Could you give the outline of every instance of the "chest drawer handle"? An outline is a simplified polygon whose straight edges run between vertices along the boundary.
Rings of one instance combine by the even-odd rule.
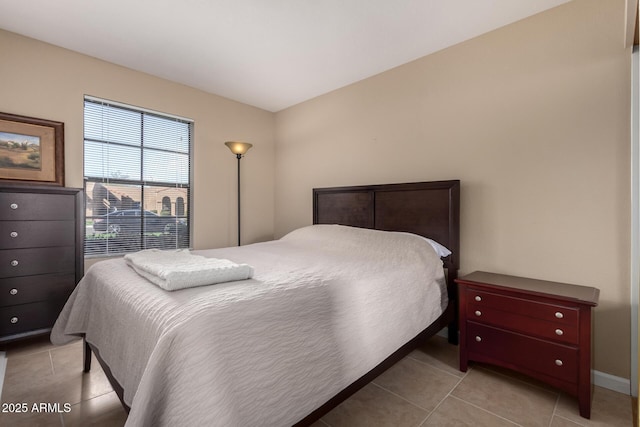
[[[12,238],[14,238],[18,237],[18,232],[14,231],[13,230],[10,234],[11,239]]]
[[[476,336],[475,339],[476,342],[481,342],[482,340],[483,339],[479,336]]]
[[[563,366],[563,361],[559,359],[556,359],[555,362],[556,365],[559,366]]]
[[[475,296],[474,300],[478,302],[482,301],[482,298],[479,296]]]
[[[12,317],[10,320],[11,323],[14,324],[18,322],[18,317]]]
[[[14,210],[18,209],[18,204],[14,203],[13,202],[10,206],[11,209]]]
[[[555,331],[556,335],[561,336],[564,334],[563,330],[561,329],[556,329]]]
[[[555,315],[555,317],[559,319],[563,319],[564,317],[563,313],[561,312],[556,312]]]
[[[14,266],[18,266],[19,262],[20,261],[13,259],[15,260],[13,260],[10,262],[11,266],[16,267]]]
[[[15,288],[13,288],[9,291],[10,295],[16,295],[18,292],[19,291]]]
[[[476,310],[474,314],[479,317],[480,316],[482,315],[481,311],[477,310]]]

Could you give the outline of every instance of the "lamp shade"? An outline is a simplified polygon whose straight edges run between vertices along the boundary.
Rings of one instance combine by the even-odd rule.
[[[252,144],[244,142],[236,141],[228,141],[224,143],[230,149],[233,154],[240,155],[244,155],[252,146]]]

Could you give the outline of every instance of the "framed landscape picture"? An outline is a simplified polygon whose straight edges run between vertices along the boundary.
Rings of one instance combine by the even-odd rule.
[[[0,113],[0,182],[27,183],[64,186],[64,125],[65,123],[4,113]]]

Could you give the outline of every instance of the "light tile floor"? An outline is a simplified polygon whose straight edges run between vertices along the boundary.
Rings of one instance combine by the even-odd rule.
[[[457,370],[457,347],[450,345],[442,337],[434,337],[422,347],[403,359],[320,420],[312,427],[405,426],[491,426],[537,426],[552,427],[607,426],[625,427],[634,425],[633,401],[629,396],[594,386],[591,420],[579,417],[577,400],[545,385],[505,370],[473,364],[466,374]],[[82,344],[78,342],[59,347],[52,346],[45,337],[5,346],[8,353],[7,369],[2,395],[3,409],[9,409],[4,404],[27,403],[27,413],[0,413],[0,426],[63,426],[96,426],[115,427],[125,425],[126,414],[95,359],[89,374],[82,373]],[[32,411],[34,403],[59,403],[61,412]],[[70,405],[68,412],[64,406],[65,402]]]

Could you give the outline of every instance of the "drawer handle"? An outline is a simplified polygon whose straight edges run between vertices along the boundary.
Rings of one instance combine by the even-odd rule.
[[[556,318],[560,319],[564,318],[564,316],[562,312],[556,312],[555,315]]]
[[[18,266],[19,262],[20,261],[13,259],[15,260],[13,260],[10,262],[11,266],[16,267],[14,266]]]
[[[18,209],[18,204],[14,203],[13,202],[10,206],[11,209],[14,210]]]
[[[483,339],[479,336],[476,336],[475,338],[476,342],[481,342],[482,340]]]
[[[475,315],[479,317],[480,316],[482,315],[481,311],[477,310],[475,311]]]
[[[10,320],[11,323],[14,324],[18,322],[18,317],[12,317]]]
[[[563,330],[559,329],[556,329],[555,331],[556,335],[561,336],[564,334]]]
[[[13,230],[10,234],[11,239],[12,238],[14,238],[18,237],[18,232],[14,231]]]
[[[482,298],[479,296],[475,296],[474,300],[478,302],[482,301]]]
[[[559,366],[563,366],[563,361],[559,359],[556,359],[555,362],[556,365]]]
[[[9,291],[10,295],[14,295],[18,294],[18,290],[15,288],[13,288]]]

